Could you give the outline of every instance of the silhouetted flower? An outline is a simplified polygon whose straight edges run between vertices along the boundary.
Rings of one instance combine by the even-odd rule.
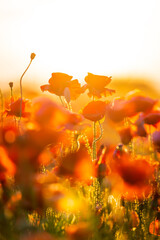
[[[92,96],[94,97],[101,98],[102,96],[111,95],[116,92],[114,91],[116,90],[109,89],[105,87],[111,82],[111,77],[104,76],[92,74],[93,73],[88,73],[88,74],[85,78],[86,84],[87,82],[87,87],[89,90],[88,96],[90,97]]]

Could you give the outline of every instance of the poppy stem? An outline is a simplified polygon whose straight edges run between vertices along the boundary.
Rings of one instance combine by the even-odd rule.
[[[83,132],[82,137],[85,142],[85,145],[87,149],[89,154],[91,157],[92,159],[92,149],[91,149],[87,135],[84,133]]]
[[[22,113],[22,96],[23,98],[22,89],[22,80],[25,74],[29,68],[31,64],[33,59],[31,59],[29,64],[23,73],[20,79],[20,92],[21,96],[20,107],[20,116],[19,123],[21,121]]]
[[[92,144],[93,148],[93,161],[97,159],[97,155],[96,142],[100,140],[102,138],[103,134],[103,129],[101,124],[99,120],[98,122],[100,130],[100,134],[98,138],[96,138],[97,131],[95,130],[97,130],[96,127],[96,122],[94,122],[93,131],[93,137],[94,135],[93,142],[93,146]]]
[[[97,159],[96,146],[96,132],[97,134],[96,127],[96,122],[93,122],[93,137],[92,150],[93,152],[92,161],[95,161]]]
[[[61,104],[65,107],[64,103],[61,96],[59,96],[59,98],[61,102]]]

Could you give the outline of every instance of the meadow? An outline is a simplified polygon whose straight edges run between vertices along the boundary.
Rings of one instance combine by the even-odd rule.
[[[128,87],[123,79],[116,84],[111,76],[105,76],[88,73],[85,78],[85,84],[80,84],[79,80],[65,73],[53,72],[49,80],[46,80],[46,84],[39,86],[41,94],[35,96],[27,95],[23,85],[25,75],[36,55],[32,52],[29,64],[22,74],[19,83],[19,94],[15,94],[14,82],[8,82],[8,96],[0,89],[0,109],[1,113],[0,120],[0,240],[131,240],[145,240],[159,239],[160,233],[160,169],[159,165],[160,157],[160,108],[159,93],[152,89],[151,85],[139,84],[134,84]]]

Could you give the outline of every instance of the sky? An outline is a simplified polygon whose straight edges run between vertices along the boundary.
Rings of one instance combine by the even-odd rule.
[[[83,82],[84,78],[88,72],[109,76],[116,77],[140,76],[151,80],[156,87],[160,89],[160,13],[160,0],[26,0],[0,0],[0,87],[2,90],[8,87],[8,82],[12,81],[18,84],[21,75],[27,66],[30,60],[30,53],[35,52],[36,56],[29,70],[26,74],[23,81],[32,87],[33,82],[40,85],[48,82],[52,72],[63,72],[73,76]]]

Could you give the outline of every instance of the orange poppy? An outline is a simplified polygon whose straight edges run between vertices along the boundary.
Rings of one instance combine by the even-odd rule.
[[[46,129],[59,130],[66,129],[70,129],[70,130],[74,128],[80,123],[82,122],[83,118],[83,116],[79,114],[75,113],[74,113],[59,105],[52,100],[46,97],[38,97],[34,99],[33,100],[32,117],[34,122],[39,125],[39,127]]]
[[[113,121],[114,122],[120,122],[124,120],[124,118],[128,117],[128,116],[132,115],[132,111],[131,110],[127,104],[127,101],[123,99],[115,99],[113,102],[107,105],[106,114],[107,112],[107,117]]]
[[[155,126],[160,122],[160,111],[156,111],[149,113],[146,115],[145,115],[143,119],[145,124],[147,124]]]
[[[91,97],[91,96],[95,97],[94,96],[98,98],[102,98],[100,97],[105,96],[108,94],[111,95],[116,92],[114,91],[116,90],[109,89],[105,87],[111,82],[111,77],[104,76],[92,74],[93,73],[88,73],[88,74],[85,78],[86,84],[87,82],[87,87],[89,90],[88,96]]]
[[[95,122],[100,120],[105,116],[106,110],[106,106],[107,106],[106,102],[100,101],[93,101],[89,103],[84,107],[82,111],[82,115],[87,119]]]
[[[59,96],[65,96],[65,90],[68,89],[69,93],[70,96],[69,96],[71,100],[74,100],[78,98],[80,94],[84,92],[85,91],[85,87],[81,87],[81,86],[77,79],[71,81],[72,78],[73,77],[66,74],[57,72],[58,73],[52,73],[52,77],[49,80],[49,84],[43,85],[40,87],[43,92],[46,91],[50,92],[51,93],[55,94]]]
[[[118,130],[118,132],[120,136],[121,141],[124,145],[128,145],[130,141],[131,141],[133,137],[133,133],[131,127],[129,126],[125,127],[124,127]]]
[[[111,158],[113,159],[111,161],[110,159],[111,175],[110,173],[109,179],[111,180],[113,193],[118,194],[120,193],[129,199],[133,199],[137,197],[141,199],[144,196],[148,196],[152,189],[150,183],[154,178],[154,172],[157,165],[153,163],[152,165],[147,159],[136,157],[133,160],[133,157],[128,153],[125,154],[120,154],[117,158],[117,154]]]
[[[21,98],[17,99],[16,101],[12,101],[12,102],[9,107],[10,107],[10,110],[9,110],[4,111],[8,114],[6,115],[20,117],[20,110],[21,102]],[[22,100],[22,111],[21,116],[24,117],[29,117],[30,115],[30,113],[29,112],[25,112],[25,106],[27,102],[27,101]]]
[[[95,167],[93,164],[91,159],[85,146],[81,145],[79,150],[75,152],[66,154],[67,155],[60,157],[62,158],[58,158],[58,166],[56,169],[56,174],[59,174],[57,175],[62,176],[70,178],[74,180],[80,180],[86,182],[90,181],[90,178],[95,176]],[[84,170],[85,168],[85,172]]]
[[[140,112],[147,112],[151,111],[154,106],[158,101],[153,99],[152,98],[139,95],[137,96],[133,96],[132,98],[127,101],[128,107],[128,108],[132,109],[132,112],[134,115]]]

